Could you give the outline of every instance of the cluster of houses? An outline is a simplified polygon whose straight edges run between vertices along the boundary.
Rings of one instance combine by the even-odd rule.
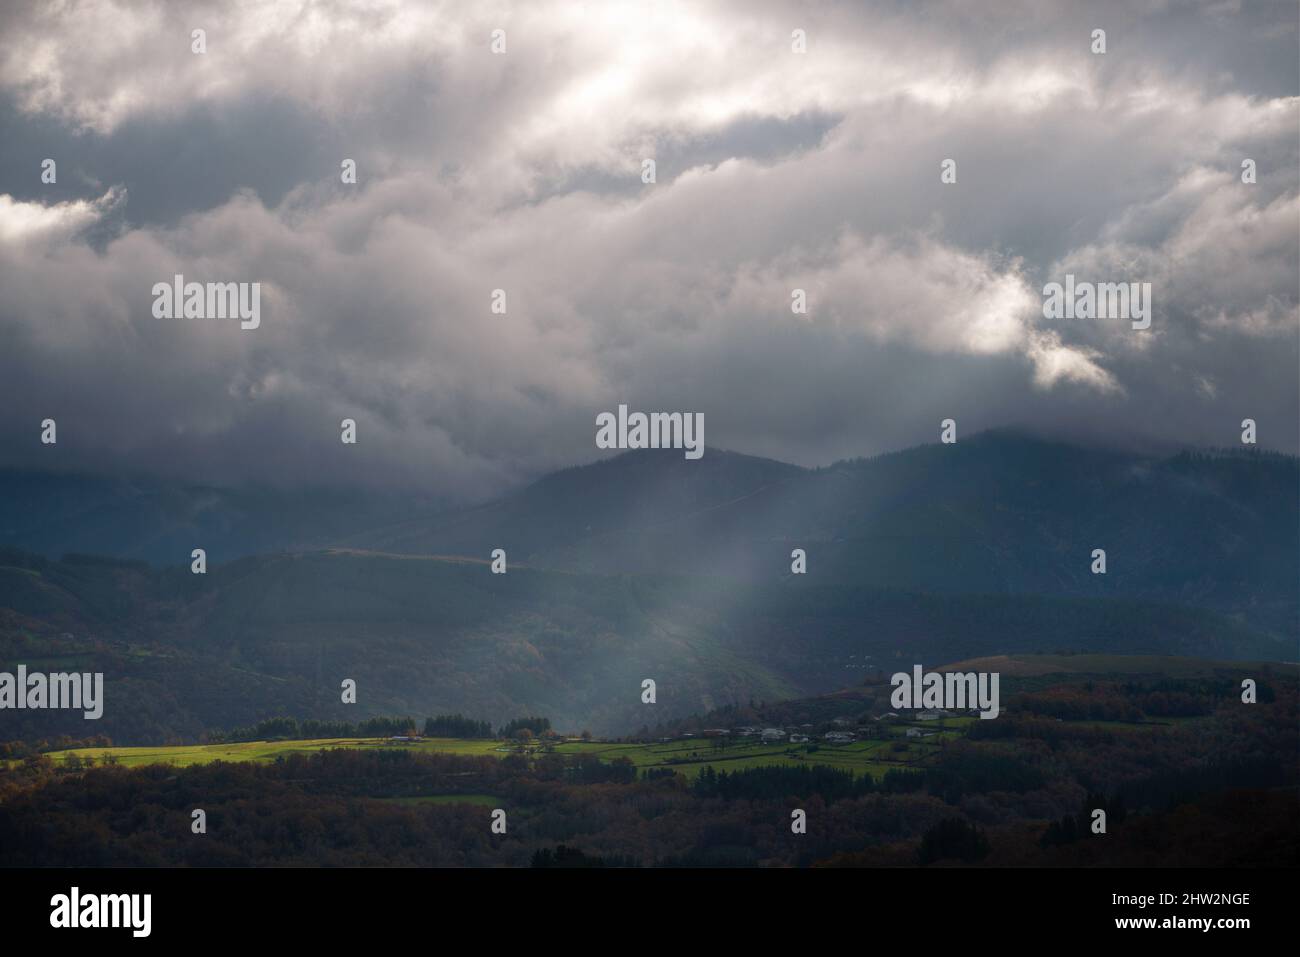
[[[819,734],[814,732],[818,725],[807,723],[798,726],[770,727],[748,726],[702,729],[698,733],[686,732],[679,735],[679,739],[704,738],[720,738],[757,739],[766,744],[773,743],[808,744],[816,740],[829,744],[849,744],[859,739],[854,731],[855,721],[841,717],[828,722],[832,729]],[[955,716],[955,712],[943,709],[923,710],[914,716],[914,720],[925,722]],[[410,743],[422,741],[424,736],[413,730],[407,733],[388,736],[388,741]],[[904,733],[907,738],[926,738],[939,732],[909,726]],[[905,716],[897,712],[886,712],[871,719],[878,722],[905,720]],[[659,740],[665,743],[673,739],[664,737]]]
[[[732,729],[715,728],[702,730],[699,736],[711,738],[725,737],[746,738],[756,738],[765,743],[788,742],[794,744],[810,743],[816,736],[811,733],[815,725],[806,724],[799,726],[773,727],[743,726]],[[854,734],[847,731],[832,731],[820,736],[820,739],[829,743],[848,743],[855,740]],[[684,737],[693,737],[688,732]]]
[[[702,729],[699,733],[699,737],[712,738],[728,737],[743,738],[757,738],[766,743],[782,742],[799,743],[809,743],[813,737],[804,731],[812,728],[811,723],[799,727],[790,726],[783,728],[774,727],[742,726],[731,729],[721,728]],[[696,737],[694,733],[687,732],[680,736],[686,738]]]
[[[698,736],[708,738],[730,737],[735,738],[756,738],[765,743],[787,742],[794,744],[809,743],[815,739],[831,744],[847,744],[858,739],[852,728],[854,724],[850,719],[840,717],[829,722],[835,728],[818,735],[813,733],[814,724],[779,727],[742,726],[734,728],[710,728],[699,731]],[[914,716],[917,721],[934,721],[953,716],[954,712],[944,709],[925,710]],[[937,733],[912,726],[906,730],[905,736],[911,738],[928,737]],[[889,712],[875,717],[873,721],[896,721],[904,718],[898,712]],[[686,738],[696,737],[695,733],[686,733],[680,736]]]

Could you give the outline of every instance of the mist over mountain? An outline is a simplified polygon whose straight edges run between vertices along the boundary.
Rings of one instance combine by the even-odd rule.
[[[556,473],[484,507],[443,511],[386,497],[333,493],[289,495],[6,474],[3,523],[8,550],[0,562],[0,662],[103,669],[118,700],[112,734],[138,740],[185,737],[282,713],[337,719],[356,715],[464,713],[499,722],[524,713],[546,714],[566,726],[613,733],[734,703],[822,693],[857,683],[869,671],[997,654],[1084,651],[1109,654],[1177,654],[1221,659],[1294,660],[1297,606],[1298,461],[1278,454],[1206,451],[1147,457],[1001,432],[813,470],[715,449],[695,463],[674,452],[636,452]],[[344,677],[363,689],[356,710],[338,703]],[[114,559],[46,557],[65,547],[116,554]],[[28,714],[25,729],[34,734],[70,717]],[[653,717],[639,699],[645,677],[661,689]],[[208,574],[190,574],[192,547],[209,548]],[[488,561],[498,547],[507,553],[507,574],[493,574]],[[791,551],[806,550],[807,574],[791,574]],[[1091,573],[1093,548],[1106,549],[1107,573]],[[121,700],[152,703],[144,714]]]
[[[58,562],[8,550],[0,554],[0,666],[103,672],[111,706],[97,722],[66,711],[9,711],[5,725],[15,737],[105,734],[120,742],[147,743],[195,739],[206,730],[244,725],[279,714],[337,720],[380,715],[472,714],[499,724],[521,714],[546,714],[560,727],[615,734],[718,707],[823,693],[858,683],[870,672],[994,653],[1080,651],[1114,654],[1174,654],[1229,659],[1277,659],[1289,654],[1283,642],[1215,613],[1156,603],[989,595],[949,596],[798,580],[781,587],[724,580],[566,573],[521,567],[493,576],[485,562],[326,551],[242,559],[193,576],[184,568],[152,570],[144,564],[76,557]],[[346,678],[358,682],[357,705],[341,704],[339,687]],[[659,698],[652,708],[640,700],[643,679],[655,679]]]
[[[554,474],[518,494],[484,507],[367,532],[347,539],[353,546],[412,554],[471,554],[485,557],[496,546],[530,565],[584,572],[697,575],[772,582],[789,580],[792,548],[806,549],[810,581],[942,592],[1143,598],[1216,608],[1278,633],[1296,635],[1300,563],[1300,468],[1294,456],[1230,451],[1182,452],[1158,457],[1054,442],[1012,431],[995,431],[960,441],[808,470],[732,453],[711,451],[697,464],[670,452],[632,452],[608,462]],[[1098,547],[1107,552],[1107,574],[1091,574],[1091,552]]]
[[[0,469],[0,543],[52,557],[75,552],[146,561],[158,565],[188,564],[192,548],[203,547],[211,561],[225,561],[262,552],[323,546],[343,535],[437,509],[437,502],[414,495],[325,488],[286,489],[269,486],[220,487],[180,482],[148,476],[115,476]]]
[[[1294,457],[1262,452],[1188,451],[1156,456],[1055,442],[1010,430],[812,470],[712,448],[701,461],[687,462],[678,451],[638,451],[554,473],[512,494],[479,507],[441,510],[429,499],[378,492],[206,488],[166,483],[0,472],[0,544],[55,557],[71,551],[181,565],[198,546],[215,562],[268,552],[336,546],[376,552],[488,558],[494,548],[505,549],[510,564],[584,573],[702,577],[773,583],[790,581],[791,550],[806,550],[809,583],[908,589],[946,594],[1016,594],[1153,600],[1216,609],[1280,637],[1300,634],[1300,465]],[[1107,574],[1091,573],[1091,552],[1106,550]]]

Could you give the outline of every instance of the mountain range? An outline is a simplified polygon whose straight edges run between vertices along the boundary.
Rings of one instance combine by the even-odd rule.
[[[0,481],[0,669],[16,665],[105,670],[110,704],[97,727],[50,712],[4,717],[21,735],[107,733],[122,743],[180,739],[278,714],[327,718],[460,712],[498,722],[525,713],[548,714],[559,727],[617,734],[725,705],[819,694],[859,683],[871,672],[987,655],[1065,651],[1295,661],[1300,570],[1300,466],[1292,456],[1240,451],[1190,451],[1151,457],[996,431],[960,441],[813,469],[712,449],[696,462],[668,452],[633,452],[550,475],[502,499],[458,510],[397,493],[198,488],[172,483],[5,471]],[[208,574],[190,574],[190,549],[208,549]],[[338,701],[343,678],[358,682],[357,705]],[[507,552],[507,574],[493,574],[488,561],[497,547]],[[806,551],[807,574],[791,574],[791,551]],[[655,706],[640,700],[645,678],[657,682]],[[1096,548],[1106,550],[1106,574],[1091,573]]]

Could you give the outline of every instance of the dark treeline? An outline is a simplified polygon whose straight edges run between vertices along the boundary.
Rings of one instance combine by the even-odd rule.
[[[637,780],[636,767],[629,759],[621,757],[606,762],[593,754],[564,755],[542,752],[531,763],[517,754],[515,760],[521,760],[543,778],[574,784],[586,785],[603,784],[628,784]]]
[[[103,766],[73,771],[41,755],[0,770],[0,866],[669,866],[751,866],[973,864],[1019,866],[1280,864],[1293,861],[1299,839],[1292,792],[1248,786],[1246,768],[1222,768],[1226,788],[1171,807],[1130,815],[1101,841],[1078,839],[1082,814],[1062,826],[1055,815],[1081,806],[1076,796],[1053,814],[1055,840],[1040,840],[1048,827],[1037,808],[1054,805],[1044,789],[1019,798],[991,774],[1003,756],[993,751],[940,762],[942,789],[963,794],[956,804],[926,789],[895,792],[835,768],[774,768],[739,771],[690,786],[680,774],[639,779],[628,761],[601,763],[590,755],[460,756],[395,749],[338,749],[282,757],[274,761],[132,768]],[[795,798],[807,812],[808,832],[792,840],[789,811]],[[509,813],[508,833],[493,834],[490,810],[496,806]],[[190,828],[193,807],[207,811],[207,833],[197,838]],[[897,773],[910,786],[926,780],[928,774]],[[1106,803],[1113,825],[1120,823],[1116,803]],[[1187,792],[1191,783],[1186,777],[1169,790]]]
[[[421,733],[415,720],[409,717],[374,717],[359,722],[331,721],[280,716],[264,720],[250,726],[235,728],[228,731],[209,731],[207,737],[212,743],[331,738],[360,738],[402,736],[413,736]],[[490,723],[466,717],[458,713],[425,718],[422,730],[423,736],[470,739],[486,739],[495,737]],[[516,718],[502,728],[497,736],[512,739],[525,730],[538,737],[550,730],[550,720],[543,717]]]
[[[999,790],[1023,794],[1044,784],[1042,772],[1013,756],[970,748],[955,747],[941,754],[934,765],[912,770],[890,769],[878,784],[870,774],[855,776],[852,772],[823,765],[789,766],[777,765],[742,769],[734,772],[716,771],[711,765],[703,768],[692,786],[693,793],[703,797],[757,800],[818,796],[827,803],[874,794],[899,794],[925,792],[942,798],[949,803],[958,803],[966,794]]]
[[[712,766],[705,766],[691,787],[694,794],[705,797],[719,797],[723,799],[777,800],[789,796],[801,797],[819,795],[827,802],[866,795],[876,790],[871,775],[854,776],[852,772],[825,766],[773,766],[742,769],[734,772],[715,772]]]
[[[311,719],[300,720],[290,717],[273,717],[251,726],[233,729],[228,732],[209,732],[208,739],[214,743],[327,738],[356,738],[417,734],[415,721],[408,717],[375,717],[358,722],[330,721]]]
[[[561,844],[554,849],[542,848],[534,853],[530,866],[534,868],[601,868],[638,866],[634,859],[617,856],[609,857],[587,854],[578,848],[574,848]]]
[[[75,738],[65,735],[49,739],[41,739],[33,742],[17,741],[0,741],[0,760],[8,760],[19,759],[44,753],[85,748],[107,748],[112,746],[113,742],[107,735],[96,735],[84,738]]]
[[[1019,756],[971,747],[953,747],[944,752],[934,766],[929,767],[923,772],[925,790],[949,803],[957,804],[968,794],[996,791],[1022,795],[1046,785],[1046,777],[1041,769]]]
[[[975,722],[966,729],[966,737],[973,741],[981,741],[1020,738],[1042,740],[1054,747],[1065,744],[1077,744],[1101,746],[1115,741],[1116,731],[1103,727],[1067,723],[1055,718],[1022,712],[1002,715],[996,720]]]
[[[1112,827],[1122,824],[1128,815],[1122,795],[1107,799],[1106,795],[1089,793],[1075,815],[1063,817],[1059,820],[1051,822],[1040,840],[1040,844],[1045,847],[1068,844],[1090,835],[1109,833]],[[1105,831],[1093,831],[1097,823],[1094,818],[1096,811],[1104,811]]]
[[[1055,689],[1046,692],[1019,694],[1011,700],[1013,710],[1066,720],[1082,720],[1136,722],[1153,719],[1206,716],[1225,703],[1237,700],[1240,693],[1239,681],[1231,678],[1207,678],[1170,680],[1151,683],[1089,684]],[[1258,703],[1272,703],[1277,696],[1270,684],[1261,681],[1257,688]]]
[[[426,719],[423,732],[425,736],[470,739],[484,739],[494,737],[490,723],[465,717],[458,713],[450,715],[440,715]]]
[[[1123,799],[1128,806],[1136,808],[1157,809],[1172,807],[1210,793],[1235,788],[1279,788],[1294,784],[1281,764],[1274,759],[1260,756],[1214,761],[1198,767],[1172,769],[1155,773],[1128,784],[1123,788]]]
[[[512,720],[501,728],[498,736],[504,738],[511,738],[519,736],[523,732],[528,731],[532,736],[542,736],[552,730],[550,719],[543,717],[520,717]]]
[[[987,857],[991,849],[990,843],[984,832],[973,825],[959,818],[946,818],[931,828],[923,835],[918,851],[919,864],[926,865],[942,860],[957,860],[965,862],[977,862]]]

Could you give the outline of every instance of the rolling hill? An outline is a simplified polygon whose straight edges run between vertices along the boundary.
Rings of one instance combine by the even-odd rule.
[[[1193,452],[1157,457],[1059,444],[1012,432],[994,433],[815,470],[713,449],[695,463],[676,453],[636,452],[555,473],[508,497],[474,508],[443,510],[397,493],[231,490],[9,473],[0,482],[0,529],[13,547],[0,554],[0,668],[27,661],[106,671],[121,709],[95,726],[51,714],[5,714],[6,736],[109,733],[123,743],[159,743],[280,714],[333,719],[458,711],[495,722],[538,712],[569,728],[616,734],[731,703],[807,696],[845,686],[858,672],[992,655],[1057,652],[1295,661],[1300,583],[1300,467],[1294,458],[1267,453]],[[208,575],[189,574],[189,549],[209,549]],[[344,707],[337,691],[342,678],[358,680],[359,702]],[[494,576],[486,561],[495,547],[507,550],[509,573]],[[807,575],[790,574],[791,549],[807,550]],[[66,544],[119,557],[52,556]],[[1107,550],[1107,574],[1090,573],[1092,548]],[[657,704],[641,704],[641,682],[657,681]]]
[[[98,723],[60,712],[6,712],[5,736],[108,734],[121,744],[192,740],[205,729],[247,724],[276,714],[350,720],[381,714],[465,713],[498,723],[521,714],[546,714],[560,727],[619,733],[730,703],[772,701],[829,691],[900,662],[934,664],[982,654],[1067,650],[1114,654],[1177,654],[1208,657],[1278,658],[1284,648],[1272,637],[1214,613],[1149,602],[995,595],[961,596],[791,581],[781,587],[722,579],[587,575],[522,567],[494,576],[486,563],[320,551],[249,558],[214,567],[204,576],[132,563],[74,558],[59,562],[12,552],[0,558],[0,666],[105,671],[110,705]],[[342,705],[338,690],[344,677],[358,683],[358,704]],[[655,679],[658,701],[643,705],[641,682]]]
[[[1300,464],[1295,458],[1260,452],[1187,452],[1156,458],[1056,443],[1013,432],[987,432],[951,446],[934,445],[809,471],[713,449],[697,463],[668,452],[639,452],[553,475],[513,496],[483,507],[349,536],[347,543],[384,552],[487,555],[497,546],[529,565],[579,572],[702,576],[772,583],[790,579],[790,550],[802,547],[808,554],[808,578],[821,583],[917,590],[945,594],[1012,594],[1155,600],[1216,609],[1290,641],[1300,633]],[[1094,576],[1090,569],[1093,548],[1107,551],[1108,573]]]
[[[978,434],[951,446],[933,445],[814,470],[711,448],[698,462],[671,451],[632,452],[554,473],[505,498],[472,508],[444,509],[420,495],[356,490],[212,489],[163,482],[0,471],[0,544],[53,557],[75,552],[141,559],[166,566],[187,562],[191,548],[204,547],[214,562],[277,551],[337,546],[396,554],[486,557],[504,547],[512,563],[580,573],[707,577],[771,583],[789,580],[791,549],[806,549],[809,579],[826,584],[908,589],[944,594],[1007,594],[1152,600],[1215,609],[1290,642],[1300,633],[1300,460],[1267,452],[1205,451],[1153,456],[1064,444],[1009,431]],[[1107,574],[1091,574],[1091,553],[1097,547],[1107,551]]]

